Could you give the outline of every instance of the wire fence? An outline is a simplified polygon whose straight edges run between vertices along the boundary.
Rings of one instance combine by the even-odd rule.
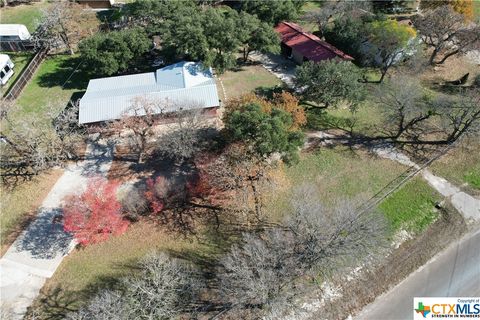
[[[3,98],[4,100],[13,101],[17,98],[33,76],[36,70],[37,70],[41,63],[45,58],[47,54],[48,50],[44,48],[37,51],[33,58],[23,70],[13,85],[12,85]]]

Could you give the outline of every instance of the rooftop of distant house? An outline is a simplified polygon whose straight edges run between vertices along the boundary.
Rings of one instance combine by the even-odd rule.
[[[280,34],[282,42],[286,45],[299,52],[310,61],[318,62],[319,61],[335,58],[337,57],[346,60],[354,60],[352,57],[313,34],[305,31],[298,25],[292,22],[288,22],[284,21],[279,23],[275,29]]]

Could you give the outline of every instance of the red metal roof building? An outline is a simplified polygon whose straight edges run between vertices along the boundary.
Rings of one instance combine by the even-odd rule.
[[[317,62],[338,57],[345,60],[353,60],[353,58],[316,36],[303,30],[299,25],[291,22],[280,22],[275,29],[280,34],[281,40],[282,53],[291,58],[296,62],[300,64],[305,61],[312,61]]]

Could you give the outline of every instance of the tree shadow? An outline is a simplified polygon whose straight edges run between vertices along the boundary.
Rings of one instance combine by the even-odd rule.
[[[72,235],[64,231],[62,220],[58,221],[55,218],[62,215],[62,210],[59,208],[53,208],[49,209],[42,209],[35,221],[31,223],[23,235],[18,240],[16,244],[17,250],[28,252],[33,258],[40,259],[53,259],[67,254],[73,239]]]
[[[81,58],[77,56],[65,56],[65,58],[61,59],[58,63],[54,64],[54,68],[48,72],[40,75],[38,78],[39,87],[54,87],[58,86],[68,90],[74,89],[79,90],[84,90],[87,86],[91,75],[82,68],[81,62]],[[47,59],[53,59],[52,57]]]

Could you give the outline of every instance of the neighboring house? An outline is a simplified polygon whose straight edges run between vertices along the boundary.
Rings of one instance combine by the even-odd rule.
[[[322,40],[318,37],[310,33],[305,31],[297,24],[290,22],[282,22],[277,25],[275,29],[279,34],[281,38],[281,48],[282,54],[300,64],[306,61],[312,61],[317,62],[330,59],[337,58],[345,60],[353,60],[353,58],[330,44]]]
[[[6,84],[9,79],[13,76],[14,72],[13,70],[14,64],[11,60],[9,56],[5,54],[0,54],[0,82],[2,86]]]
[[[113,5],[115,1],[113,0],[76,0],[78,3],[87,7],[89,7],[93,9],[110,9]]]
[[[200,109],[214,115],[220,104],[215,80],[211,69],[204,70],[200,63],[183,61],[160,69],[154,72],[96,79],[90,80],[85,94],[80,101],[79,110],[79,124],[89,124],[118,119],[126,113],[131,112],[136,100],[141,99],[156,106],[154,113],[162,114],[191,109]]]
[[[29,50],[33,48],[33,46],[30,41],[31,36],[28,30],[25,25],[19,24],[0,24],[0,50],[5,51],[20,51]]]

